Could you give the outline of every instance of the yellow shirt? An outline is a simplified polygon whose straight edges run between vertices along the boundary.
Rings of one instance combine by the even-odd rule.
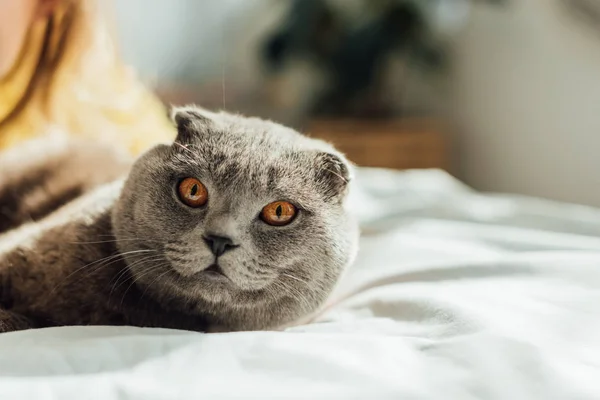
[[[52,20],[35,21],[30,28],[27,39],[16,64],[8,74],[0,80],[0,150],[14,145],[22,141],[43,135],[50,128],[57,128],[74,136],[106,141],[123,146],[135,155],[160,142],[168,142],[174,138],[175,131],[162,104],[145,89],[130,69],[121,64],[111,39],[99,16],[84,8],[81,2],[68,2],[69,6],[55,12]]]

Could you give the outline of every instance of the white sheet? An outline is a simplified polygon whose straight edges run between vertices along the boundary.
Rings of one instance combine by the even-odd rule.
[[[365,232],[358,260],[337,289],[329,309],[314,323],[279,332],[208,334],[117,327],[57,328],[0,335],[0,399],[215,399],[219,398],[470,399],[600,399],[600,210],[530,199],[476,194],[440,171],[397,172],[360,169],[351,206],[358,214]]]

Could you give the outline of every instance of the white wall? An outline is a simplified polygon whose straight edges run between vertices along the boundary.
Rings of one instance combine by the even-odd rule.
[[[231,21],[233,16],[238,14],[256,0],[183,0],[118,0],[114,2],[119,43],[126,61],[137,68],[145,78],[164,79],[201,79],[221,71],[224,60],[226,36],[237,28]]]
[[[511,0],[509,8],[503,9],[481,6],[475,9],[469,26],[457,41],[455,51],[456,62],[452,78],[451,116],[455,119],[457,127],[455,138],[458,176],[476,188],[485,190],[521,193],[600,206],[600,33],[570,17],[558,0]]]

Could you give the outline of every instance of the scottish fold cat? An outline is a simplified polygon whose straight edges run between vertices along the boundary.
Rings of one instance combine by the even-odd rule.
[[[157,145],[131,164],[126,157],[105,146],[66,140],[41,140],[0,154],[0,331],[63,325],[128,325],[210,331],[273,329],[316,311],[330,293],[345,267],[353,261],[357,246],[358,228],[343,206],[350,178],[350,164],[332,146],[272,122],[185,106],[172,111],[178,133],[174,143]]]

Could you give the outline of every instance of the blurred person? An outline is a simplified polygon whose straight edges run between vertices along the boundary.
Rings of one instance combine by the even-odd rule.
[[[170,140],[174,137],[174,129],[167,118],[162,104],[147,91],[131,71],[120,60],[99,6],[102,2],[91,0],[0,0],[0,151],[25,140],[44,135],[55,127],[73,136],[109,141],[123,146],[133,154],[137,154],[158,142]]]

